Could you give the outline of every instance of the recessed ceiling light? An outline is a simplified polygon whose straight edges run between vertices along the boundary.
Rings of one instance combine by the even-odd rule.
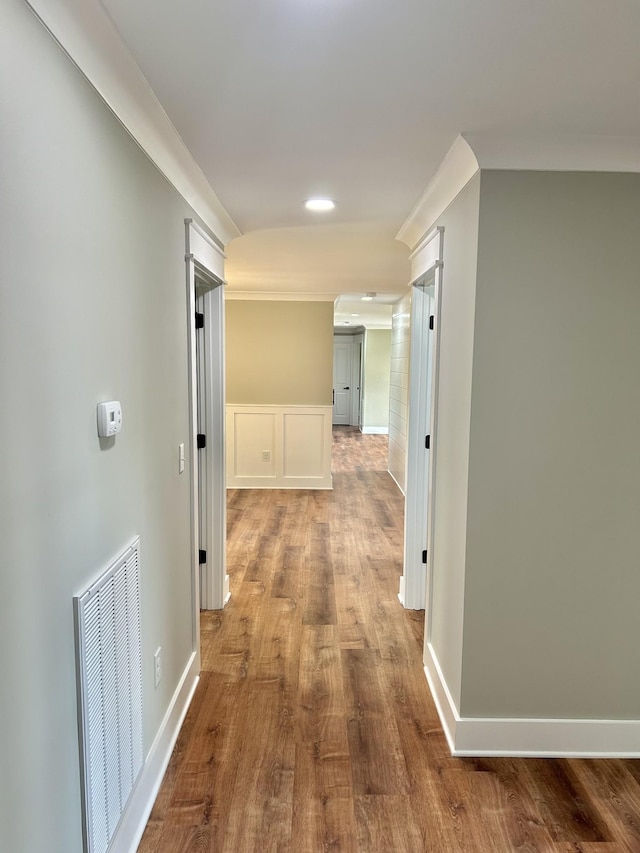
[[[372,301],[376,295],[376,293],[375,292],[371,292],[369,293],[364,294],[366,295],[361,296],[361,301]]]
[[[329,211],[335,208],[335,203],[333,200],[326,198],[310,198],[305,201],[305,206],[308,210],[316,212],[324,212]]]
[[[361,316],[357,313],[352,313],[351,316],[354,317],[358,317]]]

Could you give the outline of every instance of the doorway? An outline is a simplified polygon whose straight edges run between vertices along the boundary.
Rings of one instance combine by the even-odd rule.
[[[190,449],[193,600],[199,632],[199,609],[222,609],[229,599],[229,580],[226,571],[226,486],[225,463],[224,311],[223,253],[213,239],[192,220],[186,220],[187,303],[189,323],[190,423],[191,442]]]
[[[409,399],[407,436],[407,459],[412,461],[406,468],[405,537],[403,572],[400,582],[399,599],[406,609],[426,610],[426,629],[429,623],[433,558],[432,523],[435,493],[435,476],[436,412],[438,373],[439,329],[442,269],[443,229],[437,228],[424,242],[419,252],[424,253],[422,258],[415,256],[414,267],[420,272],[412,284],[410,350]]]
[[[351,420],[352,379],[353,361],[353,346],[351,340],[334,339],[333,350],[333,407],[332,424],[337,425],[350,425]]]
[[[332,425],[340,425],[361,426],[361,402],[363,333],[344,335],[334,335],[333,356],[333,402]]]

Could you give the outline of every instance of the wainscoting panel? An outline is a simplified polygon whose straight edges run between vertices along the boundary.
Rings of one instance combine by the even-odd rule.
[[[332,489],[331,466],[331,436],[332,406],[244,406],[231,404],[227,406],[227,487],[232,488],[307,488]]]
[[[237,477],[247,477],[274,478],[276,474],[275,462],[277,418],[275,413],[242,412],[236,414],[233,420],[234,432],[234,456],[232,469]]]

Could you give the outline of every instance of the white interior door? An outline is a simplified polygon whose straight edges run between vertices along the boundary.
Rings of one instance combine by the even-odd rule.
[[[351,395],[353,346],[352,341],[334,340],[333,357],[333,424],[346,425],[351,424]]]

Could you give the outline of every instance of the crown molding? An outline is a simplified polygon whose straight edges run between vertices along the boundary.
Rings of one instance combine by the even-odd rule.
[[[640,172],[640,138],[634,137],[583,136],[569,135],[556,136],[526,135],[510,135],[487,133],[466,133],[457,137],[420,199],[405,221],[396,237],[415,252],[419,244],[444,211],[474,175],[480,170],[612,172],[635,173]]]
[[[24,0],[36,16],[62,48],[135,140],[223,246],[241,233],[225,209],[181,138],[98,0]]]
[[[557,135],[504,135],[484,133],[463,135],[473,151],[481,169],[549,171],[623,172],[640,172],[640,138],[632,137]]]
[[[225,299],[228,301],[240,301],[244,300],[253,301],[288,301],[303,302],[307,301],[318,302],[334,302],[340,295],[340,293],[312,292],[294,292],[288,291],[284,292],[268,291],[235,291],[228,288],[225,291]]]
[[[420,199],[407,218],[395,238],[403,242],[413,251],[433,227],[439,217],[479,169],[479,165],[473,150],[464,137],[459,134]]]

